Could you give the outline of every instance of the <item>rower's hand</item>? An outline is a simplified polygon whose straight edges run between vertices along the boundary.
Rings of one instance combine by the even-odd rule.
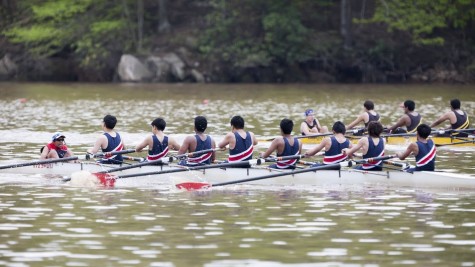
[[[342,154],[347,155],[348,148],[344,148],[343,150],[342,148],[342,152],[341,150]]]

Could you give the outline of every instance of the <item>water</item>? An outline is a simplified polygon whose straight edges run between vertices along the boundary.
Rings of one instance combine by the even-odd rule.
[[[370,187],[366,186],[322,188],[316,187],[254,187],[243,185],[228,186],[201,192],[176,192],[165,184],[149,188],[138,187],[107,189],[76,188],[65,186],[55,177],[0,173],[0,265],[7,266],[280,266],[474,266],[475,236],[475,193],[471,191],[436,191],[407,188]],[[179,139],[192,132],[194,115],[206,115],[209,121],[209,132],[219,140],[229,129],[229,118],[239,113],[246,119],[246,127],[261,137],[278,135],[278,123],[283,116],[301,122],[305,108],[315,108],[323,124],[330,125],[334,120],[352,121],[361,110],[363,101],[368,98],[374,100],[385,124],[392,124],[401,114],[396,105],[408,98],[415,100],[419,111],[429,122],[448,109],[448,100],[459,97],[465,110],[472,115],[475,109],[475,90],[468,86],[432,86],[242,85],[177,85],[19,84],[0,84],[0,142],[2,146],[1,161],[16,159],[27,160],[37,159],[39,147],[48,141],[54,131],[60,130],[67,135],[67,142],[78,154],[90,147],[100,132],[101,118],[109,112],[119,118],[118,128],[130,148],[151,132],[149,122],[159,115],[167,120],[166,132]],[[441,169],[474,175],[473,148],[452,148],[439,151],[437,165]],[[394,146],[390,151],[403,149]]]

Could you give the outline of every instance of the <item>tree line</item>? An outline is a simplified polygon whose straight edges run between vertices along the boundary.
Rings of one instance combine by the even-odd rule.
[[[32,62],[54,58],[66,59],[76,72],[84,74],[76,79],[86,81],[112,81],[121,54],[147,55],[182,49],[191,62],[199,62],[201,70],[218,82],[240,82],[249,80],[259,82],[404,82],[410,80],[423,81],[444,73],[446,81],[473,82],[475,78],[475,0],[229,0],[47,0],[1,0],[0,5],[0,58],[9,53],[21,67],[16,79],[27,79]]]

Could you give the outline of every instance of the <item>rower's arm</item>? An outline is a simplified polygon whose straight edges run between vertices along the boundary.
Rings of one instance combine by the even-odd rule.
[[[101,148],[106,148],[107,146],[107,138],[103,135],[101,135],[96,141],[93,147],[93,148],[88,149],[87,152],[92,154],[96,154]]]
[[[195,138],[191,136],[187,136],[184,140],[178,152],[176,153],[179,155],[185,154],[185,153],[189,152],[190,143],[191,139]]]
[[[410,124],[409,117],[406,115],[404,115],[392,126],[388,129],[389,131],[390,133],[399,127],[405,126],[409,124]]]
[[[278,150],[279,146],[283,141],[283,140],[280,136],[279,138],[275,138],[271,143],[269,147],[265,152],[260,154],[261,159],[262,158],[266,158],[270,156],[274,151]]]
[[[444,113],[446,114],[441,115],[437,120],[430,125],[431,129],[432,128],[447,120],[450,120],[450,116],[449,116],[450,114],[448,113]]]
[[[233,133],[228,133],[220,143],[218,143],[218,147],[221,148],[223,148],[230,144],[231,140],[232,136],[233,138]],[[231,147],[230,145],[230,149],[232,149]]]
[[[367,143],[367,138],[361,138],[356,145],[354,145],[348,148],[343,149],[342,152],[344,154],[349,155],[347,156],[352,157],[354,153],[361,149],[364,145],[366,141]]]
[[[324,138],[321,143],[316,146],[313,148],[305,152],[305,157],[309,157],[314,155],[320,151],[325,147],[328,142],[329,138]]]
[[[137,152],[141,152],[144,148],[148,146],[151,140],[152,140],[152,144],[153,142],[151,135],[150,135],[146,137],[142,142],[137,145],[136,146],[135,151]]]
[[[169,137],[169,148],[176,151],[180,150],[181,147],[175,139]]]
[[[311,134],[310,130],[306,123],[304,122],[302,122],[301,125],[301,132],[306,135],[307,135]]]
[[[347,126],[347,130],[351,129],[357,125],[361,122],[364,122],[364,114],[360,114],[356,119]]]
[[[407,159],[406,158],[412,153],[413,155],[417,155],[418,153],[418,147],[416,143],[411,143],[404,152],[399,152],[394,155],[401,160]]]

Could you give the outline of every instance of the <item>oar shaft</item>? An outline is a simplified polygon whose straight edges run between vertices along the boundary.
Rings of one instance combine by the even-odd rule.
[[[27,166],[38,165],[54,163],[60,162],[77,160],[79,158],[76,156],[72,156],[74,157],[60,158],[52,159],[40,160],[28,162],[19,163],[8,165],[0,166],[0,169],[5,169],[21,167]]]
[[[165,170],[152,172],[148,172],[133,174],[119,176],[116,178],[126,178],[143,176],[156,175],[180,172],[192,171],[199,170],[217,168],[238,167],[248,167],[255,162],[258,163],[257,159],[254,161],[246,161],[227,163],[218,164],[210,165],[205,165],[193,167],[187,167],[172,169]]]
[[[389,155],[387,156],[383,156],[379,157],[369,158],[359,160],[355,160],[354,163],[359,164],[372,163],[378,161],[390,159],[396,157],[393,155]]]
[[[179,155],[174,156],[174,157],[179,158],[188,157],[192,157],[207,153],[212,152],[219,151],[223,151],[226,149],[224,148],[211,148],[213,149],[209,149],[198,151],[192,152]]]
[[[164,158],[161,158],[156,160],[143,162],[127,166],[120,167],[102,171],[98,172],[99,173],[109,173],[121,171],[134,168],[138,168],[144,166],[156,164],[161,164],[174,161],[173,160],[173,157],[168,157]]]
[[[337,164],[332,164],[326,165],[310,168],[295,170],[288,172],[284,172],[256,177],[249,178],[220,183],[213,184],[211,185],[212,187],[228,185],[232,184],[243,183],[253,181],[261,180],[270,178],[274,178],[284,176],[293,175],[301,173],[316,171],[321,170],[339,170],[341,167],[340,163],[335,163]]]
[[[110,155],[116,155],[123,154],[134,153],[135,151],[135,149],[128,149],[126,150],[115,151],[109,152],[98,153],[91,155],[88,156],[91,158],[99,158],[104,157]],[[87,156],[86,154],[86,159],[88,159]]]

